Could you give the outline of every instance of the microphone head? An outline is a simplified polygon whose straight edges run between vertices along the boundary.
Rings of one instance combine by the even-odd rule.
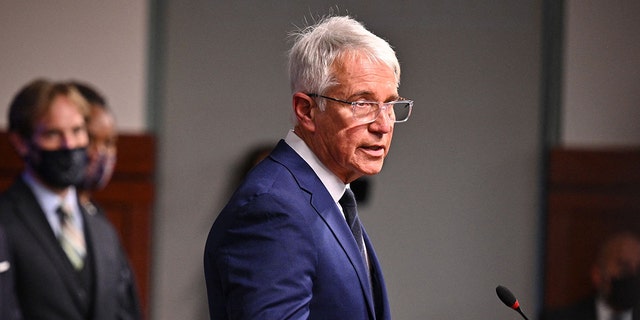
[[[519,302],[511,292],[510,290],[503,286],[500,285],[496,287],[496,292],[501,301],[510,308],[517,310],[519,309]]]

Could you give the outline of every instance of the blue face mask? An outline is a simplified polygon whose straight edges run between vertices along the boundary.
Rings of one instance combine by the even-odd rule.
[[[86,147],[71,149],[44,150],[33,145],[31,147],[32,151],[27,157],[27,162],[38,175],[41,180],[52,187],[62,189],[66,188],[72,185],[76,185],[83,180],[86,167],[88,161]]]

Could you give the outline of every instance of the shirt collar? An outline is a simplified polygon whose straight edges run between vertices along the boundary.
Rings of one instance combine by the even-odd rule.
[[[608,306],[604,300],[599,296],[596,300],[597,319],[606,320],[612,319],[614,312],[614,310]],[[622,311],[619,319],[624,320],[632,320],[632,309]]]
[[[284,140],[312,169],[326,188],[335,202],[337,203],[343,194],[348,185],[346,185],[333,173],[323,164],[303,140],[292,130],[290,130]]]

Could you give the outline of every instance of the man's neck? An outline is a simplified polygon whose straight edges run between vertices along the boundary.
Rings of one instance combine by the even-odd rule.
[[[59,188],[52,186],[44,181],[34,170],[27,166],[26,169],[27,173],[38,183],[52,192],[63,198],[66,196],[69,191],[70,187],[60,188]]]

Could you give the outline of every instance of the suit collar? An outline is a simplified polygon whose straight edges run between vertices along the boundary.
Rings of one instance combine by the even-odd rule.
[[[329,213],[336,209],[339,216],[342,216],[337,206],[337,200],[334,200],[322,181],[305,160],[283,140],[280,141],[269,156],[273,160],[281,164],[289,170],[300,188],[311,195],[311,204],[318,213]]]
[[[318,177],[329,192],[336,204],[343,194],[346,186],[342,180],[340,179],[324,165],[303,140],[291,129],[284,140],[311,168]]]
[[[49,246],[56,247],[51,244],[57,244],[57,240],[43,210],[38,201],[31,188],[25,183],[23,179],[17,179],[8,191],[8,195],[12,198],[12,202],[15,207],[17,218],[23,221],[35,238],[39,240],[43,246]],[[51,252],[51,250],[46,251]]]

